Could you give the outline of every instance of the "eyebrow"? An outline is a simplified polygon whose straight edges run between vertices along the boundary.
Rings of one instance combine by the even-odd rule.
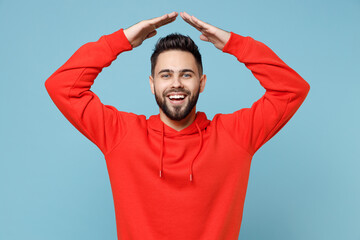
[[[189,69],[182,69],[178,72],[182,73],[187,72],[192,72],[194,75],[195,73],[193,70]],[[168,69],[163,69],[157,73],[159,74],[165,72],[175,73],[173,72],[175,71]]]

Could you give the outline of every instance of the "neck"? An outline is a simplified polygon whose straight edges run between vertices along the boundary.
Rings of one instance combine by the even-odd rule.
[[[163,123],[172,128],[176,130],[176,131],[180,131],[192,124],[195,119],[196,115],[196,108],[194,107],[190,113],[183,119],[178,121],[174,120],[171,119],[166,116],[164,112],[160,109],[160,118]]]

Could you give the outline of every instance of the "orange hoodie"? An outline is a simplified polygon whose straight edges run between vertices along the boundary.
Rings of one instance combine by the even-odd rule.
[[[114,61],[121,52],[133,49],[121,29],[111,34],[103,36],[96,42],[89,42],[78,49],[65,64],[58,69],[44,84],[51,98],[62,113],[74,126],[100,149],[105,157],[114,199],[118,239],[125,240],[145,239],[150,240],[170,239],[175,240],[237,240],[239,235],[250,168],[251,160],[256,151],[279,131],[291,118],[306,98],[310,88],[309,84],[279,58],[272,50],[262,43],[250,37],[244,37],[231,32],[231,37],[222,51],[233,55],[249,69],[267,92],[249,108],[243,108],[231,114],[218,114],[210,121],[203,112],[197,112],[195,121],[188,127],[179,132],[163,124],[158,115],[152,116],[148,119],[143,115],[118,111],[115,107],[102,104],[99,98],[90,89],[97,75]]]

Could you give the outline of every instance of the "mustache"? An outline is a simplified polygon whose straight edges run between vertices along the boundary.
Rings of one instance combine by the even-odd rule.
[[[191,95],[191,92],[190,91],[183,88],[179,88],[175,89],[171,89],[164,92],[163,95],[165,98],[168,94],[173,93],[177,93],[181,92],[179,93],[184,93],[188,95]]]

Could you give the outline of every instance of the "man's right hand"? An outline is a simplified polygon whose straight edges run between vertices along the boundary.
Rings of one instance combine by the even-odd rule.
[[[162,16],[147,20],[144,20],[124,30],[124,33],[128,40],[132,46],[134,48],[142,44],[142,43],[145,39],[150,38],[156,35],[157,32],[156,29],[162,26],[170,23],[174,21],[178,15],[178,13],[177,12],[173,12],[169,14],[166,14]]]

